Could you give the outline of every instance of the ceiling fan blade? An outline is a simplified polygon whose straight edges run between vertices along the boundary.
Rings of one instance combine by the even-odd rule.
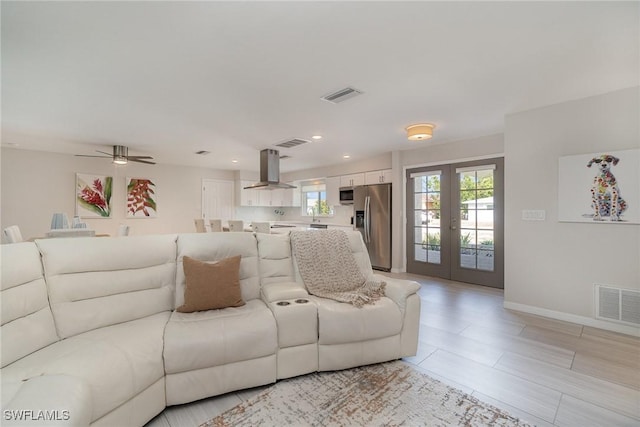
[[[136,159],[153,159],[153,157],[149,156],[127,156],[127,158],[131,160]]]
[[[112,156],[111,155],[107,156],[88,155],[76,155],[74,156],[82,157],[86,157],[103,158],[112,158]]]
[[[113,156],[113,153],[109,153],[98,150],[95,151],[109,156]]]
[[[157,164],[154,162],[147,161],[145,160],[141,160],[129,157],[128,160],[134,162],[149,164],[153,165]]]

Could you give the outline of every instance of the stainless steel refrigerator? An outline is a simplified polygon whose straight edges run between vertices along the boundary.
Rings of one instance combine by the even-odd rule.
[[[369,253],[372,266],[376,270],[391,271],[391,184],[376,184],[374,185],[358,186],[354,188],[354,217],[356,229],[361,232]]]

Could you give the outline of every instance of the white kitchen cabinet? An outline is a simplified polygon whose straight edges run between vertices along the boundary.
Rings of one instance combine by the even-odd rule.
[[[237,195],[236,200],[238,200],[240,206],[259,206],[259,190],[249,189],[245,189],[243,188],[253,184],[255,182],[249,181],[244,181],[242,179],[237,187]]]
[[[295,186],[297,188],[286,190],[287,197],[290,197],[290,204],[286,206],[299,207],[302,205],[301,189],[301,185],[300,181],[296,181],[288,183]]]
[[[357,173],[359,174],[342,175],[340,181],[340,187],[350,187],[357,186],[365,184],[365,173]]]
[[[297,186],[295,189],[281,189],[269,190],[243,189],[255,183],[255,181],[243,181],[236,181],[237,185],[236,200],[238,200],[239,206],[264,207],[296,207],[301,205],[301,201],[299,183],[290,183]]]
[[[387,170],[382,170],[367,172],[365,174],[365,183],[366,185],[386,183],[391,183],[392,179],[392,169],[385,169]]]
[[[327,204],[330,206],[336,206],[340,204],[339,195],[339,189],[341,185],[341,179],[340,175],[335,177],[329,177],[325,178],[326,196]]]
[[[269,190],[264,189],[260,190],[256,190],[258,194],[258,206],[261,206],[268,207],[272,205],[272,198],[273,194],[272,193],[277,190]]]
[[[288,184],[297,186],[296,188],[284,189],[278,189],[270,191],[266,191],[271,194],[269,199],[265,198],[265,203],[260,202],[263,206],[282,207],[289,207],[300,206],[299,184],[295,183],[286,183]]]
[[[262,206],[285,207],[293,206],[293,191],[296,189],[275,189],[277,190],[267,191],[270,195],[270,204],[265,204]]]

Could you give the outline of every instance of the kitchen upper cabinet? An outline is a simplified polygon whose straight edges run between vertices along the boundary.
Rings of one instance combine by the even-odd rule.
[[[274,200],[277,201],[277,198],[273,198],[273,193],[279,190],[268,190],[265,189],[261,190],[257,190],[258,196],[258,206],[262,206],[267,207],[272,206]]]
[[[296,181],[288,183],[296,187],[296,188],[285,190],[285,194],[289,202],[291,203],[286,206],[296,207],[300,207],[302,205],[301,186],[300,181]]]
[[[236,198],[239,202],[239,206],[266,207],[290,207],[301,206],[300,188],[298,183],[291,183],[298,188],[292,189],[258,190],[252,189],[245,189],[243,188],[252,185],[256,181],[245,181],[243,180],[238,182],[237,189]]]
[[[350,187],[357,186],[365,184],[365,174],[363,173],[344,175],[340,177],[340,187]]]
[[[261,206],[286,207],[291,207],[300,206],[301,201],[299,183],[287,183],[296,186],[296,188],[286,189],[278,189],[270,191],[266,191],[266,193],[270,193],[269,196],[265,197],[264,202],[261,198]]]
[[[269,193],[269,195],[265,197],[264,203],[261,202],[262,206],[284,207],[288,206],[292,206],[292,199],[293,195],[292,190],[294,189],[277,189],[269,191],[265,191],[265,193]]]
[[[236,200],[239,200],[239,206],[259,206],[260,201],[259,196],[260,190],[248,189],[243,188],[253,184],[255,182],[249,181],[240,181],[238,187],[237,196]]]
[[[335,177],[329,177],[325,178],[326,196],[327,204],[330,206],[336,206],[340,204],[339,195],[339,189],[341,185],[341,179],[340,175]]]
[[[365,173],[365,184],[368,185],[372,184],[391,183],[392,179],[392,169],[387,169],[385,170],[373,171]]]

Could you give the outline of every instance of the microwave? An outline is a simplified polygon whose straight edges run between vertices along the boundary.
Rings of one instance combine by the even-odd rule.
[[[339,196],[340,204],[345,205],[353,204],[354,202],[354,192],[353,187],[341,187],[339,190]]]

